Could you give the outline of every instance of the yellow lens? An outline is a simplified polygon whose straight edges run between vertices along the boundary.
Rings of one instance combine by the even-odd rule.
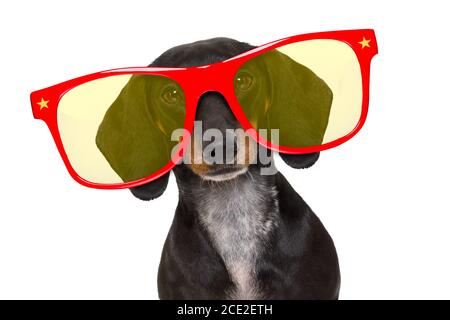
[[[248,61],[240,68],[235,77],[235,92],[246,116],[255,129],[278,129],[278,141],[271,141],[282,146],[295,147],[307,147],[316,146],[336,140],[348,134],[356,127],[362,113],[362,81],[359,63],[353,50],[345,43],[340,41],[319,39],[299,42],[283,46],[260,55]]]
[[[169,163],[172,150],[177,145],[178,141],[171,141],[171,134],[174,129],[183,128],[185,116],[185,102],[184,95],[179,85],[174,81],[165,77],[152,75],[134,75],[129,74],[111,76],[91,81],[76,87],[65,94],[59,102],[58,113],[58,127],[64,148],[72,166],[79,176],[92,183],[111,184],[135,181],[151,175]]]

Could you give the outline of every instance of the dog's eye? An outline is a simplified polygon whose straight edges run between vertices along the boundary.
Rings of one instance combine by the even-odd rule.
[[[242,71],[238,73],[235,79],[235,85],[238,90],[245,91],[249,89],[252,85],[254,81],[253,77],[250,73]]]
[[[178,103],[181,99],[181,95],[179,90],[174,86],[168,86],[162,91],[161,98],[165,103],[170,104],[174,104]]]

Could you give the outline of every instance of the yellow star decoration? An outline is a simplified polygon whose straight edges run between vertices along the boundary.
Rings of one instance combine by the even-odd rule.
[[[364,37],[363,36],[363,40],[357,43],[361,44],[361,49],[364,49],[366,47],[370,48],[370,45],[369,44],[371,40],[370,39],[368,40]]]
[[[40,111],[41,110],[44,108],[48,108],[48,104],[49,100],[45,100],[42,98],[41,97],[41,101],[37,103],[40,107]]]

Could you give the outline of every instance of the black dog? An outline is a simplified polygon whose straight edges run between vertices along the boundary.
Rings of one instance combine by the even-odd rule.
[[[173,170],[179,187],[179,203],[162,254],[158,277],[159,295],[161,299],[338,299],[340,277],[338,261],[333,241],[319,220],[305,202],[293,189],[281,173],[270,175],[260,175],[262,164],[258,162],[244,168],[221,164],[203,165],[178,164]],[[254,48],[248,44],[225,38],[217,38],[174,47],[163,54],[150,66],[169,67],[186,67],[203,65],[222,61]],[[200,99],[195,120],[202,120],[204,129],[217,128],[224,132],[227,128],[235,129],[240,127],[224,98],[219,93],[209,92]],[[143,200],[158,198],[164,191],[168,183],[169,173],[157,180],[131,190],[134,195]],[[317,161],[319,153],[303,155],[279,155],[287,164],[295,168],[308,168]]]

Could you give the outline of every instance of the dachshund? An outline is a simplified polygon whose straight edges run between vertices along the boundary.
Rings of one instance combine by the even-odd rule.
[[[338,299],[340,286],[340,274],[337,254],[332,239],[316,215],[291,186],[282,174],[275,169],[274,175],[261,175],[261,168],[265,166],[256,154],[257,161],[243,165],[215,163],[178,163],[173,170],[179,190],[179,202],[162,252],[158,275],[158,290],[160,299]],[[215,38],[177,46],[170,49],[157,58],[150,66],[159,67],[191,67],[220,62],[252,49],[252,45],[227,38]],[[199,100],[195,121],[201,121],[204,130],[214,128],[224,133],[228,129],[242,128],[234,116],[225,98],[219,92],[207,92]],[[167,186],[169,178],[168,173],[158,179],[144,185],[130,189],[134,196],[142,200],[152,200],[162,195]],[[292,155],[280,153],[280,157],[292,168],[309,168],[319,159],[319,153]],[[236,146],[235,157],[255,157],[255,151],[241,144]],[[226,141],[213,141],[222,145],[230,142]]]

